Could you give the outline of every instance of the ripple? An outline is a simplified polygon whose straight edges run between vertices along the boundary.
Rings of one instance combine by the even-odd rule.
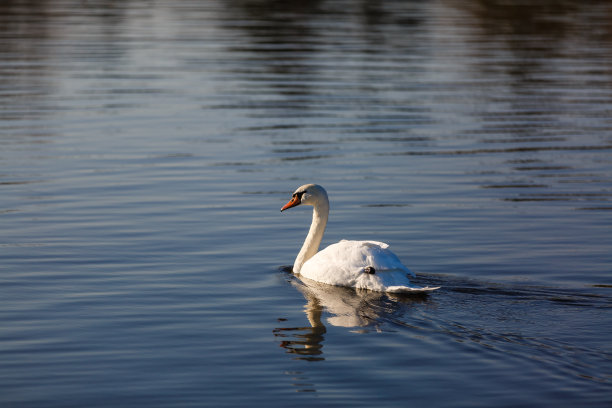
[[[466,155],[480,155],[506,153],[540,152],[551,151],[603,151],[612,150],[612,145],[579,145],[577,146],[541,146],[535,147],[529,146],[501,149],[476,149],[454,150],[442,150],[436,151],[432,150],[426,151],[412,151],[396,152],[380,153],[377,155],[384,156],[404,155],[407,156],[430,156],[439,155],[443,156]]]

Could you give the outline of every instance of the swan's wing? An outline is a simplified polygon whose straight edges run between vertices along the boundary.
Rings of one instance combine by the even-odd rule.
[[[305,262],[300,271],[300,275],[313,280],[332,285],[353,287],[358,273],[358,269],[363,261],[359,255],[349,243],[349,241],[342,241],[331,245],[322,250]],[[362,271],[364,266],[361,266]]]
[[[337,270],[341,269],[354,274],[361,273],[367,267],[373,267],[376,271],[393,270],[399,270],[411,275],[415,276],[413,272],[403,265],[397,256],[389,249],[389,245],[385,243],[376,241],[355,241],[343,240],[325,248],[307,262],[316,261],[320,266],[327,265]]]
[[[373,267],[378,271],[397,270],[402,271],[412,276],[416,275],[401,263],[399,258],[389,249],[389,245],[383,242],[371,241],[351,241],[359,244],[360,250],[366,257],[365,263]]]
[[[379,281],[383,278],[385,286],[394,286],[405,285],[408,281],[406,274],[415,275],[402,264],[398,257],[389,250],[387,244],[375,241],[351,241],[343,240],[324,249],[307,261],[302,267],[300,274],[310,279],[334,285],[358,287],[360,281]],[[368,267],[374,267],[376,276],[368,278],[367,272],[364,277],[364,270]]]
[[[367,241],[359,241],[342,239],[337,243],[331,245],[336,245],[340,244],[345,245],[352,245],[350,246],[359,245],[359,246],[363,245],[367,247],[371,247],[376,246],[385,249],[389,247],[389,245],[383,242],[369,240]]]

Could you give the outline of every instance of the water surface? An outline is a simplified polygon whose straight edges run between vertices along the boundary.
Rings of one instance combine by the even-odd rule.
[[[605,2],[383,1],[223,1],[83,2],[61,1],[4,1],[0,7],[0,329],[0,400],[3,406],[413,406],[609,406],[612,402],[611,291],[612,255],[612,8]],[[297,186],[314,181],[327,187],[332,208],[324,245],[344,238],[384,240],[417,275],[417,282],[443,288],[427,297],[399,297],[303,283],[287,272],[306,234],[311,213],[304,208],[278,213]]]

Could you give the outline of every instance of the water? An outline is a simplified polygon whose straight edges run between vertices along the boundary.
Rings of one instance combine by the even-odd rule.
[[[612,402],[611,294],[612,250],[612,57],[611,6],[605,1],[522,2],[388,1],[371,2],[179,1],[4,1],[0,6],[0,394],[1,406],[29,407],[96,406],[472,406],[609,406]],[[399,297],[303,284],[282,269],[293,261],[307,230],[311,212],[300,208],[278,213],[297,185],[315,181],[328,188],[332,209],[324,245],[343,238],[384,240],[418,276],[417,283],[443,286],[428,297]]]

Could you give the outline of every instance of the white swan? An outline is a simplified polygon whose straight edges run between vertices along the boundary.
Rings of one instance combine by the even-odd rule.
[[[329,202],[326,190],[318,184],[307,184],[300,187],[294,192],[290,201],[281,208],[281,212],[287,209],[303,204],[313,206],[313,219],[308,234],[300,251],[295,260],[293,267],[293,272],[305,278],[331,285],[351,287],[358,289],[367,289],[382,292],[400,293],[407,292],[413,293],[432,291],[440,287],[419,287],[411,284],[407,275],[415,276],[409,269],[405,267],[394,253],[390,251],[385,243],[373,241],[351,241],[343,240],[318,252],[328,219],[329,209]]]

